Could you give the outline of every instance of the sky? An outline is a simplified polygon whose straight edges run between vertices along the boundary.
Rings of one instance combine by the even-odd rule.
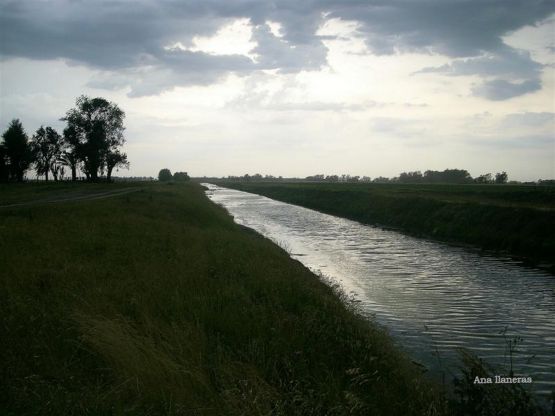
[[[141,0],[137,1],[33,0],[0,0],[0,130],[4,132],[12,118],[19,118],[30,136],[42,125],[64,130],[61,119],[81,94],[113,101],[126,112],[125,150],[132,165],[117,176],[156,176],[161,168],[188,172],[193,176],[224,176],[256,173],[300,177],[322,173],[393,177],[404,171],[453,168],[466,169],[473,175],[507,171],[511,180],[555,179],[555,0]]]

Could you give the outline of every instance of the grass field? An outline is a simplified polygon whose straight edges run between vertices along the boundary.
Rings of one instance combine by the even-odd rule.
[[[106,199],[70,201],[0,209],[0,414],[102,415],[107,414],[260,415],[436,415],[447,412],[438,389],[422,377],[420,370],[392,345],[391,340],[381,329],[355,315],[336,293],[273,243],[235,224],[223,209],[211,203],[197,184],[138,184],[139,191]],[[74,193],[99,192],[131,185],[25,184],[0,188],[2,204],[26,202]]]
[[[455,243],[470,245],[519,258],[534,265],[538,265],[555,272],[555,187],[514,185],[431,185],[312,183],[220,182],[221,185],[267,196],[279,200],[303,206],[365,223],[393,227],[414,235]]]
[[[140,189],[146,182],[122,182],[109,184],[80,182],[57,182],[52,181],[39,183],[34,182],[14,183],[0,183],[0,210],[3,206],[12,205],[31,205],[48,203],[62,199],[66,200],[73,199],[84,199],[108,192],[116,192],[129,189]]]

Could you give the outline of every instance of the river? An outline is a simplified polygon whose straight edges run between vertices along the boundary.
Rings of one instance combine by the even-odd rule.
[[[324,276],[331,282],[340,284],[343,290],[357,302],[359,311],[384,326],[400,346],[415,360],[426,366],[434,376],[451,380],[460,365],[458,348],[465,347],[500,369],[499,375],[508,376],[512,357],[515,375],[533,377],[532,387],[540,396],[547,397],[555,387],[555,277],[543,271],[524,267],[514,261],[479,254],[471,250],[408,236],[398,232],[367,225],[245,192],[205,184],[209,189],[206,193],[212,201],[225,207],[238,223],[251,228],[285,248],[291,256],[316,273]],[[516,351],[509,355],[508,342],[517,340]]]

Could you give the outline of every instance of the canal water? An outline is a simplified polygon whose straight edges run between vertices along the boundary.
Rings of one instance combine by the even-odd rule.
[[[238,223],[251,228],[285,248],[291,255],[313,271],[340,285],[358,304],[361,312],[385,327],[398,343],[415,360],[426,366],[434,376],[443,377],[448,381],[457,374],[460,363],[458,349],[463,346],[499,368],[499,376],[509,376],[512,356],[514,375],[533,377],[532,389],[545,398],[555,389],[555,277],[539,270],[524,267],[514,261],[481,255],[470,250],[407,236],[397,232],[363,224],[245,192],[205,184],[210,199],[226,208]],[[516,341],[516,351],[509,355],[508,343]]]

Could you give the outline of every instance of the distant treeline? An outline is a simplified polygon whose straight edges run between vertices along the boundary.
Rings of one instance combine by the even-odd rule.
[[[253,175],[246,174],[242,176],[230,176],[223,178],[202,178],[205,179],[216,179],[233,181],[271,182],[281,181],[292,182],[321,182],[338,183],[342,182],[347,183],[374,183],[431,184],[435,183],[448,184],[504,184],[509,183],[516,184],[522,182],[514,181],[509,182],[507,173],[503,171],[495,174],[489,173],[483,174],[473,178],[467,170],[461,169],[446,169],[442,171],[428,170],[423,173],[420,171],[402,172],[396,177],[390,178],[381,176],[373,178],[368,176],[332,175],[317,174],[303,178],[285,178],[281,176],[266,175],[262,175],[258,173]],[[555,179],[545,180],[540,179],[538,182],[524,182],[526,184],[555,185]]]
[[[120,150],[125,141],[123,134],[124,129],[123,122],[125,114],[117,105],[102,98],[91,98],[81,95],[76,101],[76,106],[68,111],[61,120],[66,122],[67,126],[60,135],[53,127],[40,127],[29,139],[19,119],[14,119],[3,134],[0,143],[0,181],[23,181],[28,170],[34,169],[38,177],[43,177],[47,181],[52,177],[55,181],[65,179],[68,171],[73,182],[83,176],[89,181],[96,181],[103,176],[110,181],[114,169],[120,167],[127,168],[129,164],[126,154]]]

